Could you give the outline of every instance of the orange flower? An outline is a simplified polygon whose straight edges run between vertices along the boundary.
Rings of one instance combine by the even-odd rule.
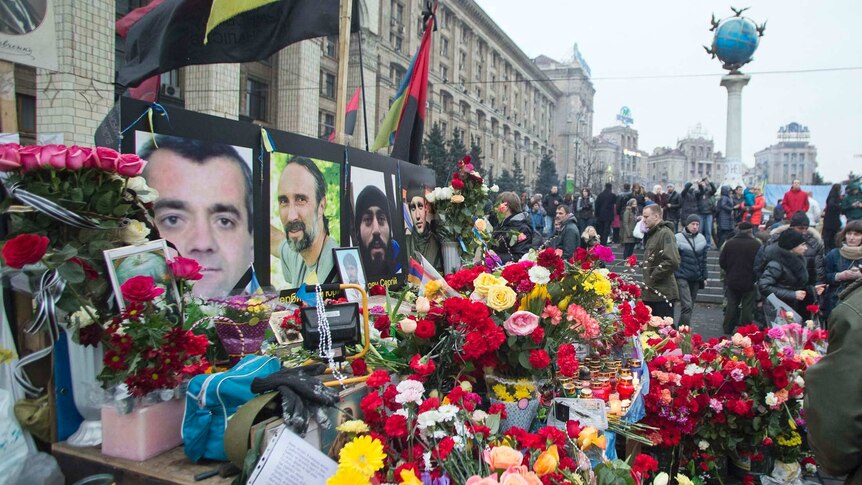
[[[578,437],[577,442],[581,450],[585,450],[590,446],[594,445],[602,449],[606,449],[606,439],[604,435],[598,437],[598,430],[594,427],[590,426],[583,429]]]
[[[550,446],[547,450],[541,453],[534,464],[533,469],[539,477],[555,472],[559,464],[560,459],[556,444]]]
[[[515,450],[508,446],[499,446],[490,450],[490,452],[486,452],[485,460],[493,470],[505,470],[512,466],[520,466],[523,460],[523,454]]]
[[[543,485],[536,473],[532,472],[525,466],[521,465],[522,466],[513,466],[509,468],[501,474],[499,483],[502,485]]]

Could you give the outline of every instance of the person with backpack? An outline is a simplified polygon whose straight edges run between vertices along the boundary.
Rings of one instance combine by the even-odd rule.
[[[566,205],[562,205],[557,208],[555,221],[559,228],[555,236],[556,240],[553,247],[562,251],[561,257],[565,260],[570,259],[574,254],[580,243],[580,232],[578,228],[577,220],[572,212],[570,207]]]

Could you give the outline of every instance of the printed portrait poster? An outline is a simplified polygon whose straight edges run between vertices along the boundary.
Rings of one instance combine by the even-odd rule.
[[[55,31],[54,14],[55,2],[51,0],[1,0],[0,5],[0,59],[20,64],[52,70],[56,70],[58,66],[57,59],[57,44]]]
[[[340,247],[342,239],[341,222],[342,195],[341,186],[341,163],[285,153],[273,152],[270,157],[269,215],[270,225],[270,284],[277,290],[296,289],[303,283],[310,285],[338,281],[338,273],[332,249]]]
[[[415,257],[415,253],[419,253],[433,266],[438,270],[442,270],[442,251],[436,231],[436,220],[432,206],[426,201],[426,195],[433,191],[436,181],[435,172],[427,168],[404,162],[399,162],[399,172],[403,214],[406,254],[407,258],[420,259]]]
[[[192,288],[193,295],[205,298],[220,298],[244,289],[250,279],[250,269],[254,260],[254,225],[253,152],[252,148],[190,138],[136,131],[134,151],[148,162],[142,174],[148,185],[159,194],[154,201],[155,224],[159,234],[181,256],[195,259],[202,267],[203,278],[195,282]]]
[[[350,169],[350,194],[352,206],[351,237],[351,246],[359,247],[360,256],[369,286],[378,285],[389,286],[398,283],[398,277],[402,272],[404,254],[403,243],[403,216],[396,197],[397,192],[395,172],[386,173],[352,165]]]

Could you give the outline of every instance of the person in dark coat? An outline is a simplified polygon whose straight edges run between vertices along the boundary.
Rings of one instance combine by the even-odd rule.
[[[621,217],[625,209],[627,203],[629,199],[633,198],[633,193],[630,184],[627,183],[623,185],[623,192],[617,195],[616,200],[616,208],[617,214]]]
[[[849,284],[862,278],[862,220],[849,221],[838,237],[840,247],[832,249],[826,256],[825,261],[826,282],[829,285],[825,294],[822,310],[823,315],[826,319],[837,303],[837,297]]]
[[[562,197],[559,195],[557,186],[552,186],[549,194],[545,195],[543,199],[543,207],[545,211],[545,236],[549,237],[553,235],[553,219],[555,215],[557,206],[559,206],[563,201]]]
[[[633,235],[634,228],[640,219],[636,199],[633,198],[628,200],[626,210],[623,214],[620,226],[621,237],[621,241],[624,246],[623,258],[627,258],[633,254],[635,245],[638,241]]]
[[[753,236],[753,224],[746,222],[741,222],[738,227],[736,235],[728,240],[722,247],[719,257],[719,264],[725,275],[724,283],[726,303],[723,326],[724,333],[730,335],[737,326],[746,325],[754,320],[755,299],[756,295],[755,282],[757,278],[754,272],[754,264],[756,256],[762,245],[760,241]]]
[[[717,212],[718,239],[717,244],[719,250],[722,244],[732,235],[735,226],[734,217],[734,204],[731,195],[731,191],[730,187],[725,185],[721,187],[721,197],[718,203]]]
[[[497,211],[503,220],[494,230],[491,237],[490,248],[499,256],[503,263],[519,260],[522,256],[528,252],[533,242],[533,234],[530,222],[526,213],[521,211],[520,199],[515,192],[503,192],[499,194]]]
[[[707,247],[705,239],[699,232],[700,222],[700,216],[693,214],[688,217],[682,230],[675,235],[677,247],[680,257],[680,264],[675,274],[680,296],[680,317],[677,325],[690,325],[692,312],[698,291],[704,287],[708,278],[707,265]]]
[[[697,212],[700,216],[702,221],[701,226],[701,230],[707,242],[707,246],[711,246],[713,242],[712,234],[713,228],[713,215],[716,202],[715,200],[716,188],[715,184],[710,181],[707,176],[697,183],[699,188],[698,192],[697,205],[698,207]]]
[[[676,229],[680,220],[681,198],[679,192],[675,191],[675,188],[673,184],[667,184],[667,190],[666,194],[667,199],[665,215],[666,220],[672,223]],[[687,219],[687,214],[685,220]]]
[[[836,242],[835,238],[837,234],[841,229],[841,184],[833,184],[827,197],[826,202],[825,213],[823,220],[822,236],[824,243],[824,248],[827,252],[836,247]]]
[[[642,293],[642,300],[651,307],[653,316],[673,317],[673,302],[679,300],[679,291],[674,274],[680,263],[680,258],[671,224],[662,220],[662,209],[656,205],[645,206],[643,213],[644,224],[648,231],[644,238],[644,257],[641,266],[643,274],[643,282],[645,287]]]
[[[807,215],[804,213],[797,212],[790,221],[789,225],[782,225],[772,231],[769,240],[771,245],[776,243],[781,234],[788,230],[793,230],[800,233],[805,240],[808,248],[805,253],[808,275],[810,284],[815,285],[824,284],[826,280],[823,243],[820,234],[814,229],[809,227],[809,221]],[[759,275],[761,271],[761,266],[755,268]]]
[[[575,202],[573,209],[578,221],[579,231],[582,233],[587,226],[591,226],[595,224],[595,197],[591,195],[591,190],[588,188],[583,188],[581,195]]]
[[[580,234],[576,218],[569,207],[565,205],[561,205],[557,209],[555,220],[555,224],[559,227],[555,235],[554,247],[562,251],[561,257],[565,260],[570,259],[574,254],[580,243]]]
[[[597,197],[595,203],[595,211],[597,227],[600,239],[600,243],[604,245],[608,243],[608,237],[610,233],[615,214],[615,204],[617,200],[617,196],[612,191],[612,183],[606,183],[603,191]]]
[[[679,212],[680,220],[685,221],[689,215],[698,213],[699,186],[691,183],[692,182],[687,182],[684,186],[683,190],[680,195],[680,208]]]
[[[767,264],[758,279],[758,289],[765,299],[774,294],[777,298],[789,306],[804,319],[808,319],[811,313],[805,308],[811,304],[815,303],[816,292],[813,286],[809,285],[804,254],[807,248],[803,235],[793,230],[783,231],[777,243],[766,248]],[[766,320],[773,321],[775,308]]]

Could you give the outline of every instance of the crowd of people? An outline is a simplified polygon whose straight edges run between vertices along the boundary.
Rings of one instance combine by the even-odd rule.
[[[846,287],[862,278],[862,194],[859,181],[852,182],[844,190],[839,183],[832,186],[823,209],[797,179],[767,216],[766,204],[761,187],[720,186],[706,178],[685,184],[680,192],[673,184],[655,185],[650,193],[640,184],[624,184],[619,194],[609,182],[597,196],[587,187],[578,194],[561,195],[555,186],[546,194],[527,195],[510,192],[501,193],[492,247],[506,260],[518,259],[532,247],[550,246],[560,249],[567,259],[580,247],[587,249],[596,244],[618,245],[627,259],[639,247],[644,251],[640,261],[645,289],[643,300],[651,305],[654,315],[674,317],[674,306],[680,307],[676,325],[689,325],[698,292],[708,284],[707,252],[717,250],[725,297],[724,332],[731,335],[736,327],[754,321],[764,324],[773,320],[779,310],[791,311],[808,320],[818,311],[824,323]]]

